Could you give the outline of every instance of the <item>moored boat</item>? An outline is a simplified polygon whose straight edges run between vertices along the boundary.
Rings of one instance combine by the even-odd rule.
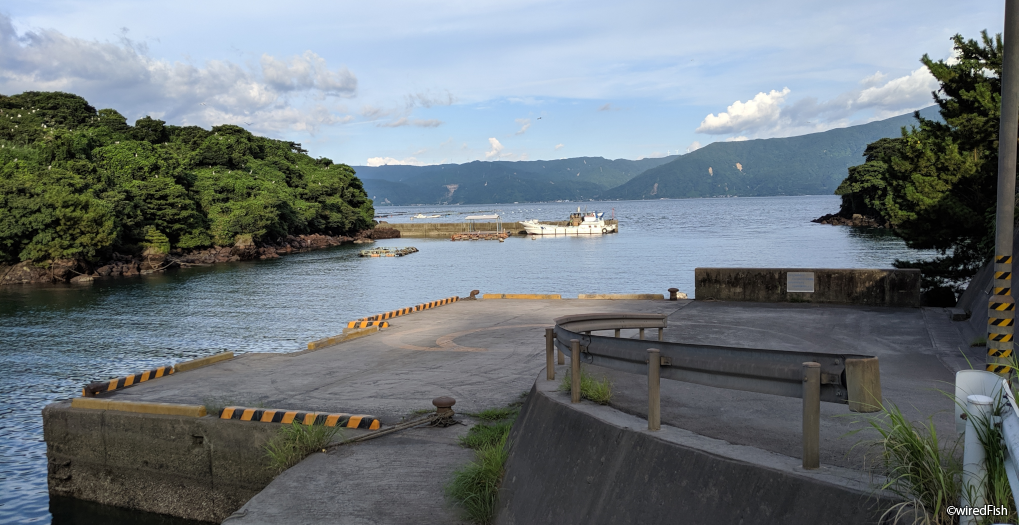
[[[571,213],[568,221],[564,223],[543,223],[536,220],[522,221],[521,224],[528,235],[599,235],[618,232],[618,223],[607,223],[604,219],[604,212],[580,212],[579,207],[577,212]]]

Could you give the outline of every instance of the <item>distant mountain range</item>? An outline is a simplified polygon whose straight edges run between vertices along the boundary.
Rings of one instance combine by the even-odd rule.
[[[901,127],[917,123],[911,113],[876,122],[795,137],[714,143],[685,155],[632,161],[624,159],[608,160],[597,156],[545,161],[485,162],[423,166],[353,166],[375,206],[422,204],[471,204],[568,200],[652,199],[727,196],[750,196],[831,194],[847,175],[847,168],[862,163],[864,150],[868,144],[881,138],[899,136]],[[925,118],[940,120],[936,106],[920,110]]]

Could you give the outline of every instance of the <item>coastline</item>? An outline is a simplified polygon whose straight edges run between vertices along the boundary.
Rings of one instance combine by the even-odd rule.
[[[347,244],[370,243],[378,239],[399,238],[399,230],[384,228],[362,230],[353,236],[332,236],[320,234],[292,235],[279,239],[274,243],[257,243],[248,238],[241,238],[232,246],[220,246],[191,250],[172,250],[166,254],[148,250],[138,255],[114,253],[108,258],[93,263],[71,259],[40,262],[24,261],[11,265],[0,264],[0,285],[69,283],[88,284],[96,280],[119,277],[130,277],[160,273],[172,268],[183,268],[249,260],[272,259],[288,254],[299,253]]]

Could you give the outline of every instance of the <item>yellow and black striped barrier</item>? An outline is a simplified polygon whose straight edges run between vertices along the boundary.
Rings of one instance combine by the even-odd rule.
[[[382,321],[350,321],[347,326],[348,329],[373,327],[384,328],[390,327],[388,322]]]
[[[994,259],[993,295],[988,302],[988,318],[986,370],[1003,375],[1009,375],[1012,369],[1013,342],[1015,313],[1015,300],[1011,293],[1012,255],[997,255]]]
[[[378,321],[385,320],[415,312],[415,307],[407,307],[367,317],[358,319],[357,321]]]
[[[419,311],[429,309],[459,301],[459,297],[455,296],[447,298],[427,303],[425,303],[415,306],[415,311]]]
[[[225,407],[220,413],[219,418],[247,421],[288,424],[295,422],[306,425],[319,425],[329,427],[357,428],[359,429],[376,430],[380,428],[380,421],[373,416],[338,413],[309,412],[271,409],[236,407]]]
[[[459,301],[459,296],[454,296],[448,298],[399,309],[362,318],[356,320],[356,322],[365,321],[381,321],[436,307]]]
[[[112,391],[128,387],[143,382],[169,375],[174,373],[174,367],[170,365],[168,366],[163,366],[117,378],[107,381],[95,382],[88,384],[83,387],[82,396],[87,397],[94,397],[100,393]]]

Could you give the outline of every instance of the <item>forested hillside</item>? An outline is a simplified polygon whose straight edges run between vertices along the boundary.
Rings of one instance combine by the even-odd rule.
[[[795,137],[714,143],[653,169],[647,171],[620,186],[602,194],[601,199],[644,199],[731,196],[753,196],[831,194],[847,176],[848,168],[864,163],[864,152],[868,144],[882,138],[901,136],[901,128],[918,125],[912,113],[866,124]],[[933,106],[920,111],[925,118],[939,119],[937,108]]]
[[[115,252],[136,253],[148,248],[162,251],[232,245],[240,235],[248,242],[274,242],[284,236],[315,233],[342,235],[371,227],[374,210],[351,167],[308,156],[299,144],[259,137],[235,125],[222,125],[208,130],[195,126],[173,126],[147,116],[131,125],[114,109],[97,110],[81,97],[57,92],[29,92],[0,99],[0,263],[57,259],[96,260]]]
[[[585,157],[544,161],[488,162],[478,161],[462,164],[450,164],[427,166],[355,166],[369,195],[377,205],[390,204],[464,204],[566,200],[585,200],[596,197],[609,189],[625,182],[644,171],[668,162],[677,156],[636,160],[619,159],[611,160],[600,157]]]

